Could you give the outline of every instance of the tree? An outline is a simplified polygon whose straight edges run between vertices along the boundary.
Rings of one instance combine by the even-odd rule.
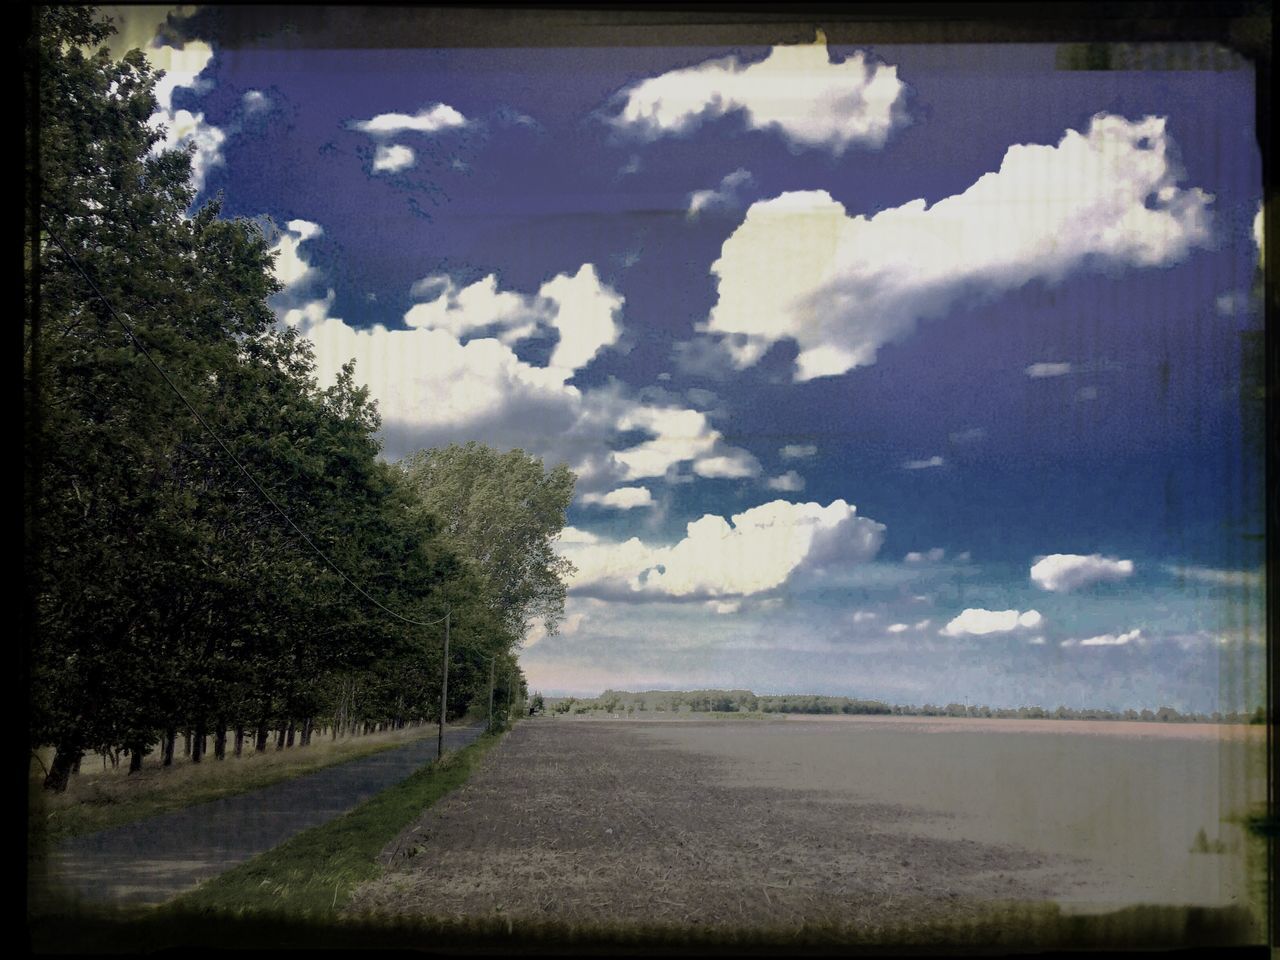
[[[564,526],[576,478],[564,463],[546,470],[541,461],[517,449],[502,453],[476,442],[416,452],[401,462],[402,470],[424,505],[440,520],[442,537],[477,568],[496,616],[517,644],[533,622],[541,620],[550,634],[563,616],[566,591],[565,580],[573,571],[572,563],[556,554],[552,544]]]

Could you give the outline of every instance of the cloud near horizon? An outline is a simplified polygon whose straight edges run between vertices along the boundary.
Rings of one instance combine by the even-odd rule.
[[[1012,632],[1020,628],[1035,629],[1043,623],[1043,616],[1035,609],[1022,612],[1015,610],[994,611],[980,608],[967,608],[949,622],[938,632],[942,635],[954,637],[987,635]]]
[[[1208,206],[1213,198],[1198,188],[1181,188],[1164,117],[1150,116],[1131,122],[1120,116],[1097,114],[1083,133],[1068,129],[1057,145],[1017,144],[1008,148],[998,171],[985,174],[963,192],[932,203],[920,199],[867,216],[853,216],[825,190],[792,191],[752,205],[710,269],[718,284],[718,298],[700,331],[723,337],[722,346],[739,369],[756,364],[774,342],[788,338],[797,342],[796,381],[836,375],[874,363],[881,346],[909,335],[919,320],[941,316],[959,304],[1019,288],[1034,279],[1053,284],[1075,270],[1093,266],[1153,267],[1177,262],[1210,239]]]
[[[1053,592],[1067,593],[1097,582],[1122,580],[1132,575],[1135,568],[1133,561],[1095,555],[1055,554],[1039,558],[1030,569],[1029,575],[1031,580],[1042,589]]]

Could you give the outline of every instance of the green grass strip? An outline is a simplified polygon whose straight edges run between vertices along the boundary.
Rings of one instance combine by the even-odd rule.
[[[381,874],[383,868],[376,860],[385,846],[423,811],[466,781],[480,760],[500,739],[499,735],[484,735],[460,751],[447,753],[441,762],[428,764],[401,782],[330,822],[302,832],[274,848],[230,870],[165,906],[161,910],[288,913],[316,917],[332,914],[343,905],[356,886]]]

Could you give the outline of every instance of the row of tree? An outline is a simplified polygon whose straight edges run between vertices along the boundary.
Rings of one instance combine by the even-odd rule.
[[[117,61],[102,45],[113,29],[87,7],[38,8],[27,63],[27,210],[24,354],[24,613],[32,747],[56,747],[45,785],[59,791],[86,751],[129,755],[133,770],[152,749],[171,762],[178,732],[189,732],[196,762],[208,737],[216,755],[308,741],[320,724],[335,731],[399,725],[439,716],[444,614],[452,626],[447,715],[459,714],[496,679],[498,705],[520,680],[514,653],[533,618],[553,629],[563,610],[565,565],[549,551],[572,495],[574,477],[564,466],[550,470],[518,450],[502,454],[476,444],[422,452],[396,465],[379,460],[377,408],[349,365],[331,387],[318,385],[310,343],[276,321],[268,301],[277,291],[268,236],[252,221],[222,218],[216,200],[192,211],[189,152],[159,150],[160,132],[150,126],[157,75],[136,49]]]
[[[994,708],[984,705],[953,703],[945,705],[892,705],[882,701],[818,695],[758,695],[744,690],[656,691],[633,692],[608,690],[596,698],[546,698],[546,708],[553,714],[664,712],[743,712],[824,715],[875,715],[963,717],[974,718],[1120,720],[1174,722],[1263,723],[1264,712],[1260,707],[1254,714],[1182,712],[1167,706],[1151,709],[1118,711],[1092,708],[1022,706],[1015,708]]]

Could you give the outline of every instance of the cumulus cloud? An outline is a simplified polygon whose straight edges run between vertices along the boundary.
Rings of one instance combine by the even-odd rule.
[[[943,315],[959,303],[1012,290],[1036,280],[1053,283],[1084,267],[1155,267],[1177,262],[1210,240],[1209,195],[1197,188],[1180,188],[1163,117],[1151,116],[1135,121],[1099,113],[1083,133],[1069,129],[1057,145],[1021,144],[1008,148],[998,171],[982,176],[965,191],[931,205],[921,198],[870,216],[848,216],[845,207],[823,190],[790,192],[752,205],[710,269],[718,284],[718,299],[700,331],[720,336],[739,369],[756,363],[774,342],[788,337],[797,343],[796,380],[833,376],[875,362],[879,347],[910,334],[918,320]]]
[[[1168,573],[1178,578],[1225,586],[1240,587],[1261,588],[1264,582],[1264,570],[1243,570],[1219,569],[1197,566],[1165,565],[1163,569]]]
[[[927,562],[937,563],[941,561],[945,555],[945,550],[939,547],[935,547],[925,552],[912,551],[907,553],[904,557],[904,562],[911,564],[919,564]]]
[[[804,478],[792,469],[781,475],[767,479],[765,484],[768,489],[789,492],[796,492],[802,490],[805,485]]]
[[[895,623],[890,625],[886,628],[887,632],[896,634],[899,633],[904,632],[910,628],[906,623]]]
[[[409,147],[398,144],[391,145],[379,145],[376,149],[372,164],[372,172],[389,172],[394,173],[413,167],[416,162],[415,152]]]
[[[776,130],[795,148],[823,148],[839,156],[854,144],[875,148],[882,146],[893,129],[904,121],[898,106],[905,90],[894,66],[870,62],[861,50],[838,63],[831,61],[823,34],[819,32],[815,43],[773,47],[763,61],[743,65],[735,55],[711,60],[644,80],[622,91],[622,106],[611,122],[618,128],[647,139],[686,133],[708,120],[740,110],[749,130]]]
[[[786,445],[781,448],[779,452],[782,459],[802,459],[812,457],[817,453],[817,449],[816,445],[802,444],[796,445]]]
[[[414,115],[393,112],[376,115],[369,120],[358,122],[353,125],[357,130],[377,136],[388,136],[406,132],[433,133],[464,126],[468,123],[467,119],[455,109],[443,103],[438,103],[430,107],[423,107]]]
[[[461,289],[447,276],[430,276],[415,283],[411,291],[415,296],[433,295],[430,300],[412,306],[404,318],[409,327],[444,331],[461,340],[471,335],[490,333],[504,344],[513,344],[538,332],[540,328],[554,329],[559,337],[548,366],[567,377],[590,361],[601,350],[616,343],[622,330],[616,319],[625,299],[600,281],[593,264],[584,264],[575,275],[561,274],[541,286],[536,295],[529,296],[512,291],[499,291],[497,277],[492,274]]]
[[[761,468],[757,459],[747,451],[737,450],[725,454],[703,457],[694,461],[693,472],[704,478],[723,478],[734,479],[757,476],[760,472]]]
[[[916,470],[934,468],[943,466],[945,461],[941,456],[935,455],[925,459],[921,459],[908,461],[903,464],[903,469]]]
[[[954,618],[941,630],[940,634],[953,637],[1007,633],[1022,628],[1034,629],[1043,622],[1043,618],[1037,610],[1021,612],[1015,610],[993,611],[980,608],[968,608]]]
[[[1030,578],[1038,586],[1048,591],[1064,593],[1084,587],[1096,582],[1121,580],[1131,576],[1134,571],[1134,563],[1130,560],[1105,557],[1099,554],[1088,555],[1057,554],[1038,558],[1030,569]]]
[[[1143,644],[1149,642],[1140,629],[1136,628],[1121,634],[1104,634],[1082,639],[1070,638],[1060,641],[1059,646],[1068,648],[1078,646],[1123,646],[1133,642]]]
[[[475,438],[499,447],[521,447],[551,463],[566,462],[579,476],[579,490],[589,494],[640,479],[663,476],[681,464],[690,463],[705,476],[760,470],[753,456],[726,443],[704,413],[671,404],[646,403],[616,382],[584,391],[568,382],[574,374],[619,337],[618,314],[624,299],[600,280],[591,264],[551,279],[534,295],[500,289],[493,275],[461,288],[448,277],[430,277],[414,285],[413,294],[431,298],[410,308],[404,319],[409,329],[389,329],[381,325],[358,329],[331,315],[335,293],[300,301],[296,291],[317,281],[317,272],[307,264],[298,248],[320,228],[306,221],[293,221],[277,242],[277,272],[288,288],[279,308],[282,322],[297,328],[314,343],[318,377],[331,380],[346,362],[356,359],[358,378],[369,385],[383,419],[384,453],[392,459],[419,448]],[[560,335],[546,366],[520,360],[511,345],[544,327]],[[639,429],[649,438],[624,449],[610,449],[619,434]]]
[[[582,503],[586,505],[597,505],[625,510],[652,506],[654,501],[648,487],[621,487],[606,493],[589,493],[582,496]]]
[[[1036,362],[1025,368],[1026,375],[1032,378],[1048,378],[1062,376],[1071,373],[1073,369],[1072,364],[1067,362]]]
[[[166,72],[154,87],[158,110],[146,121],[154,130],[164,129],[164,135],[152,148],[153,153],[177,149],[191,150],[192,154],[191,185],[197,192],[202,191],[209,169],[224,163],[222,149],[227,134],[220,128],[207,122],[204,113],[173,108],[174,94],[180,87],[202,92],[212,86],[208,80],[201,80],[200,76],[213,58],[213,51],[208,43],[193,40],[187,42],[179,49],[153,41],[143,51],[153,66]]]
[[[695,219],[702,211],[711,207],[733,205],[737,203],[737,188],[751,181],[751,174],[742,167],[723,177],[717,188],[695,191],[689,195],[688,216]]]
[[[864,562],[873,558],[883,540],[884,525],[856,515],[856,508],[839,499],[824,507],[816,503],[792,503],[777,499],[728,518],[709,514],[687,524],[685,537],[671,546],[653,546],[635,538],[622,542],[567,543],[563,538],[559,541],[560,552],[574,563],[577,571],[569,580],[570,593],[616,599],[671,598],[697,600],[724,600],[756,594],[781,587],[801,570]]]
[[[245,92],[242,97],[242,102],[246,113],[258,113],[268,111],[271,107],[271,101],[261,90],[252,89]]]

